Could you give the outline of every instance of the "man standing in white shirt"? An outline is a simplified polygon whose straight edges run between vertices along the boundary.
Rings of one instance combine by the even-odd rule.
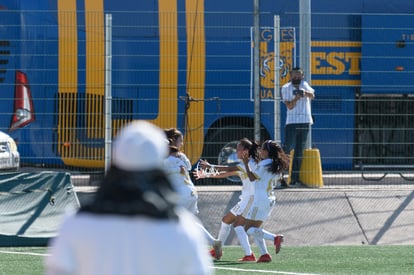
[[[281,91],[282,95],[282,99],[287,108],[285,131],[285,144],[287,154],[294,148],[294,156],[292,162],[292,172],[290,180],[290,187],[300,187],[302,184],[299,179],[300,168],[303,156],[303,152],[306,148],[310,137],[310,130],[313,120],[311,113],[311,100],[315,98],[314,90],[304,79],[304,73],[302,69],[297,67],[292,69],[291,74],[291,80],[282,87]]]

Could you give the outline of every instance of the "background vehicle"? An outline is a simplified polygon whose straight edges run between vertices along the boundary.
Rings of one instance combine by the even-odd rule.
[[[113,134],[131,120],[146,119],[162,127],[177,127],[185,132],[186,153],[194,163],[203,156],[215,163],[224,145],[245,136],[253,138],[254,104],[252,97],[252,43],[253,1],[181,0],[134,1],[95,0],[58,0],[54,1],[0,0],[0,129],[10,134],[17,142],[24,165],[101,169],[104,165],[105,14],[112,14],[112,120]],[[413,150],[414,130],[412,110],[414,106],[413,91],[414,78],[408,74],[413,71],[414,2],[407,0],[398,1],[374,0],[353,0],[333,4],[322,0],[312,0],[311,82],[318,94],[312,106],[316,121],[312,134],[312,144],[321,151],[323,170],[351,170],[366,165],[414,165]],[[299,31],[298,1],[283,1],[262,0],[260,8],[261,39],[261,109],[262,139],[275,137],[275,131],[283,132],[283,128],[277,128],[274,118],[274,83],[272,31],[274,15],[279,15],[281,20],[281,84],[288,80],[288,71],[298,63],[297,50],[300,46],[296,36]],[[285,114],[283,105],[280,119],[283,123]]]
[[[19,153],[17,149],[17,146],[13,139],[8,135],[2,132],[0,132],[0,171],[16,171],[19,169],[20,163],[20,157]]]

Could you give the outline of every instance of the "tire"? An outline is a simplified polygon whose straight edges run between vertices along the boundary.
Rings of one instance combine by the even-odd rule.
[[[253,139],[254,133],[253,128],[248,128],[244,126],[234,125],[228,125],[228,126],[215,130],[209,133],[206,138],[203,153],[204,158],[209,162],[213,164],[228,164],[233,163],[238,159],[234,157],[235,152],[235,148],[239,140],[244,137],[248,137],[249,139]],[[212,184],[236,184],[240,183],[240,179],[237,177],[231,177],[227,179],[207,179],[205,183]]]

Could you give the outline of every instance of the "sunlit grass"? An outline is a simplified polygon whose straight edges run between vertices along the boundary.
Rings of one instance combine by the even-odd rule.
[[[278,255],[274,254],[273,247],[269,247],[269,251],[273,259],[272,263],[244,263],[236,261],[243,256],[243,252],[240,246],[225,246],[222,259],[214,262],[215,270],[217,275],[241,274],[247,275],[252,274],[349,274],[413,274],[414,266],[414,246],[351,246],[283,247],[281,251]],[[1,269],[0,274],[8,274],[31,275],[44,274],[44,259],[46,251],[45,247],[4,247],[0,249],[0,263]],[[254,251],[257,257],[259,254],[255,246]]]

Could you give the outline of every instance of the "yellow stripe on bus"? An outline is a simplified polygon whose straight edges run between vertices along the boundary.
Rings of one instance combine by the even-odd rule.
[[[361,84],[361,80],[318,80],[312,79],[312,85],[315,86],[360,86]]]
[[[361,47],[362,45],[362,43],[361,42],[353,41],[312,41],[311,44],[312,47]]]
[[[159,62],[159,89],[158,116],[152,122],[162,128],[177,127],[177,118],[178,82],[178,34],[177,11],[177,0],[158,0],[159,14],[159,41],[160,45]]]
[[[86,57],[86,99],[87,127],[87,138],[96,139],[104,138],[105,128],[104,110],[103,108],[104,100],[103,100],[105,88],[105,49],[104,40],[105,42],[104,26],[103,1],[91,0],[85,0],[85,11]]]
[[[58,63],[58,113],[59,113],[57,126],[58,144],[58,153],[63,157],[71,154],[70,149],[68,145],[75,140],[75,131],[70,131],[67,129],[75,129],[76,125],[76,116],[70,115],[77,112],[76,104],[68,104],[66,103],[76,101],[76,95],[78,88],[78,47],[77,43],[78,39],[77,35],[76,0],[58,0],[57,6],[58,8],[58,54],[59,58]]]
[[[76,1],[58,0],[58,27],[59,39],[58,48],[59,52],[58,75],[58,83],[59,92],[72,93],[77,93],[77,85],[78,81],[77,76],[78,68],[78,64],[77,60],[78,56],[77,40],[78,42],[77,31],[76,8]]]
[[[204,0],[197,1],[191,0],[186,0],[186,20],[187,42],[187,91],[192,98],[203,99],[200,101],[190,103],[193,105],[188,110],[187,130],[185,140],[184,150],[193,164],[201,157],[204,141],[204,113],[205,83],[205,61],[206,57],[205,42],[204,8]]]

